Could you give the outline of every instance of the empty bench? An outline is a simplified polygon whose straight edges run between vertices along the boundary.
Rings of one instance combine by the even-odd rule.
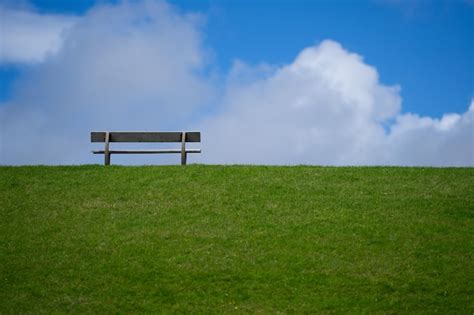
[[[159,154],[176,153],[181,154],[181,165],[186,165],[187,155],[189,153],[201,153],[201,149],[186,149],[186,142],[200,142],[200,132],[91,132],[91,142],[101,142],[105,143],[104,150],[91,151],[95,154],[104,154],[104,165],[110,165],[111,155],[114,154]],[[149,142],[174,142],[181,143],[181,149],[142,150],[110,150],[110,142],[126,142],[130,143]]]

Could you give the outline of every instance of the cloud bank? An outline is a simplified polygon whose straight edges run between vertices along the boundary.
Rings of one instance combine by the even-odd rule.
[[[256,71],[240,64],[235,67],[233,79],[222,102],[223,106],[218,114],[204,122],[201,127],[207,134],[206,148],[205,152],[209,152],[208,161],[219,163],[230,161],[237,163],[349,165],[409,165],[454,166],[474,164],[474,107],[473,102],[465,114],[446,114],[440,119],[401,113],[400,87],[396,86],[386,86],[380,83],[376,69],[364,63],[361,56],[347,51],[337,42],[326,40],[316,46],[304,49],[291,64],[275,69],[272,73],[249,82],[248,72]],[[246,78],[239,82],[238,76]]]
[[[21,63],[36,63],[44,61],[50,55],[57,53],[61,48],[64,33],[75,23],[76,19],[75,17],[57,15],[40,15],[28,11],[8,8],[0,6],[0,64]]]
[[[101,158],[90,155],[89,131],[96,130],[198,130],[203,132],[202,154],[189,157],[192,162],[211,163],[353,165],[395,165],[474,166],[474,101],[464,114],[448,113],[439,119],[403,112],[400,87],[381,84],[376,68],[366,64],[361,56],[348,51],[338,42],[328,40],[302,50],[291,63],[283,66],[263,65],[253,66],[239,60],[229,73],[214,77],[208,48],[203,45],[202,16],[182,13],[163,2],[141,1],[96,7],[60,31],[60,41],[54,53],[38,54],[41,58],[16,58],[23,61],[39,60],[16,84],[12,99],[6,104],[0,105],[1,141],[0,164],[62,164],[101,163]],[[134,156],[121,158],[120,163],[176,162],[178,158],[151,157],[139,158]],[[25,16],[40,20],[45,17],[29,11]]]

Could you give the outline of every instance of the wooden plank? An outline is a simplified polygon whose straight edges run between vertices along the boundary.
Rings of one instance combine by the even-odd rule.
[[[158,154],[165,153],[163,154],[174,153],[179,153],[183,152],[179,149],[164,149],[160,150],[109,150],[109,154]],[[201,149],[186,149],[186,153],[201,153]],[[97,151],[92,151],[93,154],[103,154],[106,152],[103,150],[95,150]]]
[[[110,142],[181,142],[182,138],[181,139],[182,132],[110,132]],[[186,142],[201,142],[201,137],[200,132],[186,132]],[[91,132],[91,142],[105,142],[105,138],[106,132]]]

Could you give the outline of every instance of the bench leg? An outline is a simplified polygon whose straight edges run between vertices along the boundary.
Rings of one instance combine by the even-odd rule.
[[[182,153],[181,158],[181,165],[186,165],[187,159],[187,153]]]
[[[104,153],[104,165],[110,165],[110,160],[111,154],[109,153]]]

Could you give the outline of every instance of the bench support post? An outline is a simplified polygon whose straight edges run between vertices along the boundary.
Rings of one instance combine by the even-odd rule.
[[[181,141],[181,165],[186,165],[187,155],[185,146],[186,142],[186,132],[182,132]]]
[[[111,133],[107,132],[105,134],[105,141],[104,158],[104,165],[110,165],[110,155],[111,155],[109,151],[109,146],[110,134]]]

